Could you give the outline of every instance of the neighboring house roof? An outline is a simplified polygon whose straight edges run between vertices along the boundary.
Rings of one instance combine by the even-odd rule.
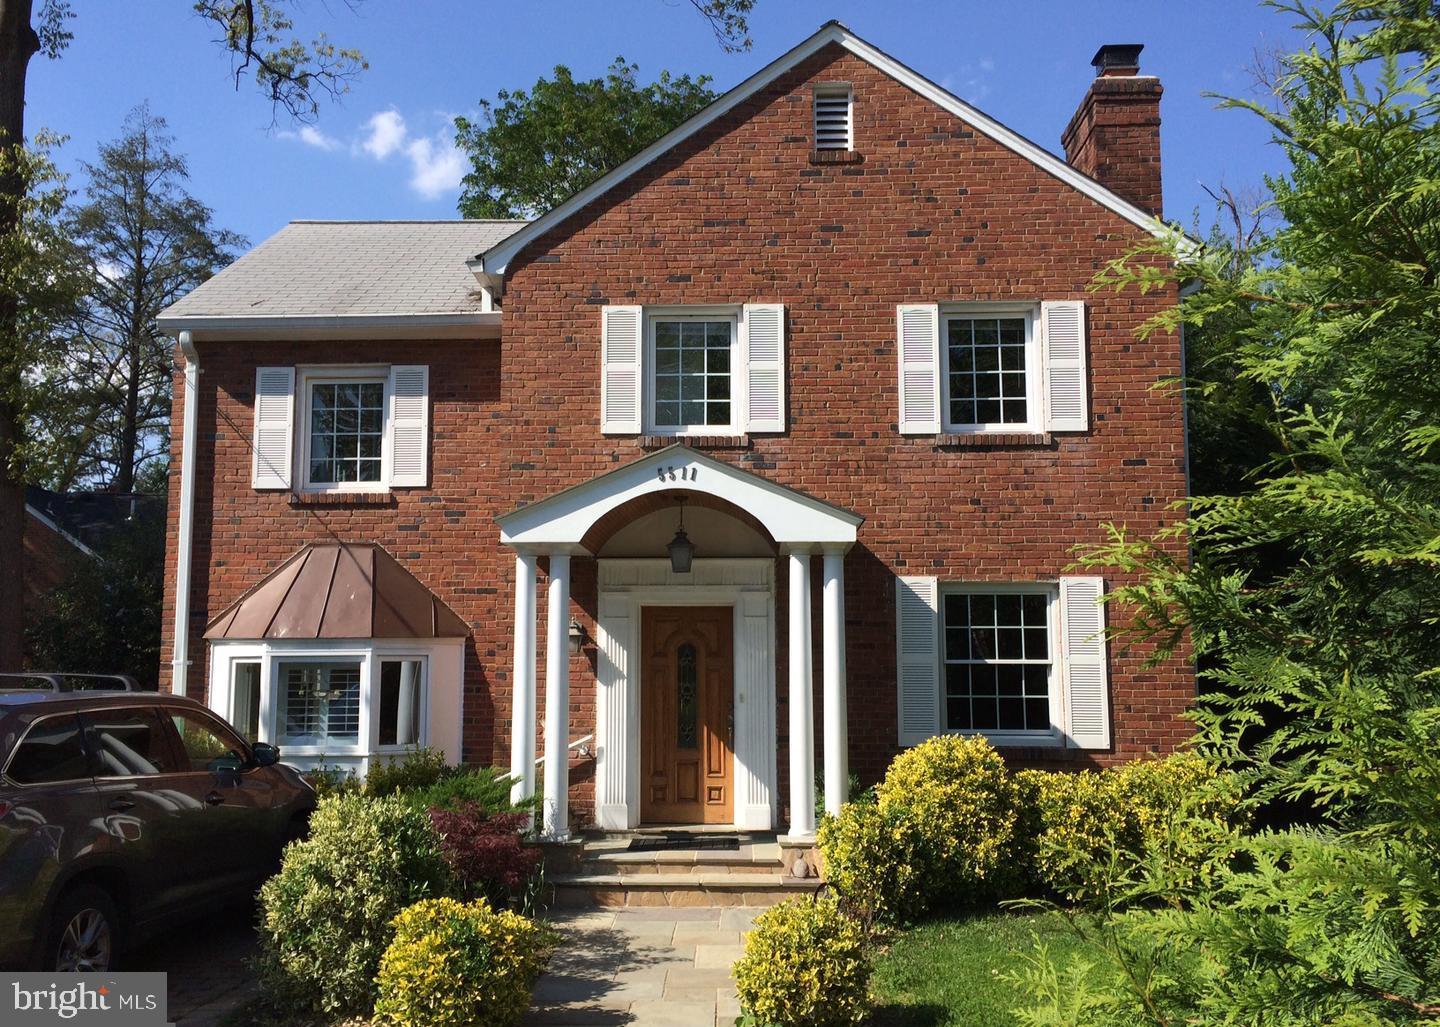
[[[485,316],[474,276],[466,269],[467,257],[490,247],[525,225],[524,221],[465,220],[443,221],[329,221],[295,220],[165,310],[157,320],[163,331],[225,327],[238,318],[251,323],[267,320],[320,327],[355,326],[397,318],[460,324]]]
[[[724,115],[827,45],[837,44],[960,119],[973,128],[1016,153],[1142,229],[1161,236],[1171,231],[1151,214],[1134,205],[1047,150],[985,114],[851,32],[845,25],[833,20],[821,27],[816,33],[720,97],[671,132],[529,224],[480,250],[471,262],[472,271],[494,276],[504,275],[512,258],[524,247],[638,171]]]
[[[102,492],[57,492],[32,485],[26,487],[26,512],[88,556],[98,556],[93,548],[110,533],[137,518],[163,517],[165,497],[145,494]]]
[[[469,635],[467,624],[379,545],[364,543],[311,543],[300,549],[208,624],[205,639],[461,638]]]

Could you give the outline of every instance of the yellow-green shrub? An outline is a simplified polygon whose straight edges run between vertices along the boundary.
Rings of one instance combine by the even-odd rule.
[[[823,870],[827,883],[837,892],[845,906],[866,924],[903,922],[923,913],[928,905],[917,848],[918,836],[907,811],[897,807],[883,812],[874,801],[845,803],[838,815],[823,817],[819,825],[817,841],[823,858]]]
[[[261,887],[262,978],[270,991],[288,1004],[334,1015],[368,1015],[373,1002],[375,971],[392,936],[391,920],[415,901],[444,893],[452,883],[436,835],[425,813],[394,797],[376,799],[353,793],[321,799],[310,821],[309,836],[286,847],[281,870]]]
[[[881,812],[906,818],[916,833],[916,846],[926,887],[936,901],[972,901],[1012,892],[1018,883],[1016,851],[1024,809],[1021,790],[994,748],[983,737],[939,736],[901,753],[892,762],[876,793]]]
[[[742,1010],[758,1027],[848,1027],[862,1022],[868,1013],[870,971],[861,925],[841,911],[836,900],[795,898],[780,904],[762,914],[747,937],[744,954],[733,970]]]
[[[1154,861],[1168,877],[1171,889],[1198,885],[1229,852],[1227,839],[1243,820],[1237,785],[1197,755],[1185,753],[1158,760],[1135,761],[1101,771],[1069,774],[1026,771],[1020,775],[1022,788],[1034,797],[1040,823],[1033,865],[1042,884],[1069,900],[1095,904],[1117,901],[1145,863]]]
[[[378,991],[375,1019],[404,1027],[506,1027],[518,1023],[529,1004],[534,983],[544,966],[552,942],[547,930],[514,912],[493,909],[482,900],[466,904],[450,898],[425,899],[405,909],[393,919],[394,937],[381,960],[376,982]]]

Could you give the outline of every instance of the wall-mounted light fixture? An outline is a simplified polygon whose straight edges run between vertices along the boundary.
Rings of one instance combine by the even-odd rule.
[[[572,655],[579,655],[588,639],[587,633],[577,619],[572,618],[569,623],[568,630],[568,636],[569,650]]]

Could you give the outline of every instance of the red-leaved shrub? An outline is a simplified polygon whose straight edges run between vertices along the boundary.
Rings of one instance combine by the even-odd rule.
[[[517,895],[522,894],[540,869],[541,853],[537,848],[521,845],[521,833],[527,829],[528,815],[523,813],[487,813],[481,803],[467,802],[453,809],[431,808],[428,815],[440,839],[441,854],[468,898],[484,897],[496,905],[509,905]]]

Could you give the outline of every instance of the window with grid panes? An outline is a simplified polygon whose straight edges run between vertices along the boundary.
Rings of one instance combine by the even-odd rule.
[[[953,427],[984,427],[1027,424],[1031,421],[1030,388],[1029,317],[1016,315],[950,315],[945,318],[947,424]]]
[[[1051,604],[1057,600],[1054,591],[986,591],[948,592],[943,596],[942,611],[944,632],[943,705],[946,727],[950,730],[1010,732],[1051,731],[1051,696],[1053,661]]]
[[[732,374],[736,327],[735,320],[695,318],[674,319],[658,318],[652,322],[653,342],[653,418],[655,428],[663,430],[684,430],[708,428],[730,429],[733,425]]]
[[[314,381],[309,386],[309,425],[307,483],[313,487],[349,483],[380,483],[383,477],[384,400],[384,380],[354,380],[334,382]]]

